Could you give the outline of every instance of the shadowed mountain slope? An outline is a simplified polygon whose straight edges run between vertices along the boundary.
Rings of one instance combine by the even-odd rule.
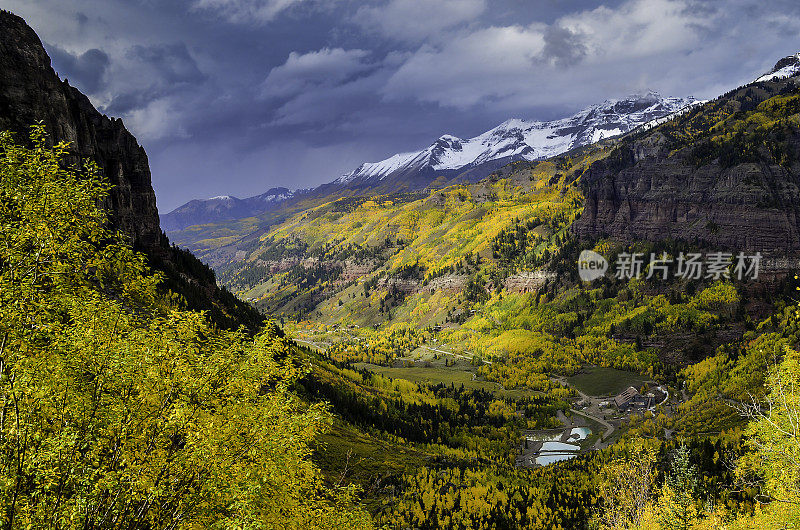
[[[257,312],[217,285],[213,271],[189,253],[170,245],[160,226],[147,155],[134,136],[124,127],[122,120],[106,116],[97,111],[86,96],[56,74],[38,36],[21,18],[7,11],[0,11],[0,130],[14,131],[17,141],[26,140],[31,125],[42,121],[53,143],[70,142],[70,163],[95,162],[112,186],[104,208],[108,210],[113,226],[127,236],[135,248],[144,251],[155,268],[165,273],[165,286],[184,297],[189,308],[207,310],[216,323],[226,327],[236,327],[242,323],[254,330],[262,320]]]

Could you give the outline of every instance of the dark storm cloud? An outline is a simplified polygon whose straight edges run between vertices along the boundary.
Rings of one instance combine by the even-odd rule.
[[[128,116],[135,130],[152,138],[166,138],[171,137],[186,138],[192,135],[187,128],[189,124],[193,106],[207,109],[210,93],[208,87],[204,86],[210,77],[201,71],[184,42],[144,46],[135,45],[128,48],[120,62],[125,64],[116,75],[114,89],[109,91],[111,101],[99,105],[102,111],[110,115]]]
[[[543,55],[545,59],[552,61],[555,65],[562,66],[571,66],[577,63],[587,55],[587,48],[583,41],[583,36],[559,25],[548,26],[544,33],[544,42]]]
[[[48,46],[54,68],[64,77],[71,79],[73,83],[82,86],[87,93],[96,93],[103,85],[103,79],[110,63],[108,55],[101,50],[93,48],[79,55],[75,55],[55,45]]]
[[[200,71],[195,60],[191,57],[185,43],[173,43],[149,46],[135,45],[127,53],[128,57],[146,64],[152,67],[161,82],[170,84],[197,83],[202,82],[208,77]]]
[[[114,116],[124,116],[146,108],[154,102],[177,95],[186,94],[187,90],[183,90],[173,87],[167,88],[152,86],[147,88],[127,91],[121,91],[117,96],[116,94],[109,103],[99,106],[104,113]]]
[[[196,62],[190,54],[185,43],[169,43],[149,46],[135,45],[127,50],[123,57],[134,65],[119,73],[118,83],[112,93],[110,102],[101,105],[102,110],[108,114],[125,116],[146,110],[152,103],[172,98],[181,99],[185,101],[194,99],[208,78],[199,68]],[[185,127],[177,130],[185,137]]]
[[[676,96],[712,97],[756,77],[781,57],[800,50],[800,4],[794,0],[491,0],[177,0],[166,2],[144,0],[5,0],[4,5],[25,18],[43,38],[60,74],[89,95],[100,110],[120,117],[148,150],[160,209],[167,211],[192,198],[225,194],[254,195],[274,186],[310,186],[334,179],[364,161],[377,161],[395,153],[424,147],[444,132],[468,138],[512,117],[550,119],[565,116],[588,104],[649,89]]]

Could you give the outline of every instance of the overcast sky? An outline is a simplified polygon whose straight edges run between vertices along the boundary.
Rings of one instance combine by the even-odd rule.
[[[469,138],[509,118],[548,119],[566,116],[589,104],[650,90],[673,96],[713,97],[756,77],[784,56],[800,51],[800,3],[796,0],[611,0],[604,2],[557,0],[0,0],[0,6],[23,16],[41,37],[59,74],[87,94],[103,113],[121,117],[149,154],[159,209],[164,213],[193,198],[228,194],[243,197],[260,193],[273,186],[310,187],[334,179],[365,161],[377,161],[397,152],[425,147],[443,133]]]

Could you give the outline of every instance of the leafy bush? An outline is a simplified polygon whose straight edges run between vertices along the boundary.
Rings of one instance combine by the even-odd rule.
[[[308,528],[323,525],[362,527],[370,525],[367,515],[347,508],[351,490],[325,491],[318,471],[310,462],[308,441],[330,422],[323,406],[304,404],[288,390],[307,369],[293,354],[291,344],[269,328],[252,340],[243,332],[218,331],[202,313],[177,310],[157,289],[161,276],[148,272],[143,256],[134,252],[107,228],[105,212],[98,208],[108,189],[92,164],[79,171],[62,162],[68,146],[47,147],[42,126],[33,128],[31,149],[15,145],[7,132],[0,135],[0,426],[0,519],[7,528],[79,527]]]

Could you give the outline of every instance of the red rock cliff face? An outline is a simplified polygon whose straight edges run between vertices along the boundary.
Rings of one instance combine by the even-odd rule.
[[[155,198],[146,152],[125,128],[121,120],[110,118],[99,113],[84,94],[58,78],[36,33],[19,17],[0,10],[0,130],[13,130],[19,139],[27,138],[30,125],[43,120],[47,132],[55,142],[66,141],[71,142],[75,160],[94,160],[113,186],[106,207],[115,226],[129,236],[134,244],[143,248],[151,248],[159,244],[161,235]]]
[[[609,237],[628,242],[672,239],[693,242],[710,247],[735,251],[760,251],[777,255],[800,252],[800,149],[800,133],[796,128],[782,140],[796,161],[789,164],[776,162],[765,147],[759,147],[758,155],[743,163],[721,164],[719,158],[697,162],[694,143],[672,146],[659,130],[623,142],[609,158],[593,164],[582,178],[585,196],[585,211],[572,228],[576,233],[587,238]],[[768,96],[784,89],[786,82],[774,85]],[[734,98],[725,105],[734,105],[733,112],[739,108]]]

